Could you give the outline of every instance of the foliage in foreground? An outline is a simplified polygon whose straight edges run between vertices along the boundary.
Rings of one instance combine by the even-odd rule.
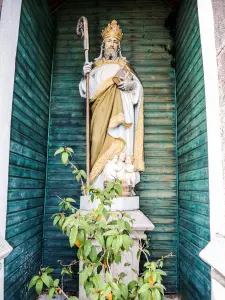
[[[71,248],[75,246],[78,248],[77,254],[78,260],[73,262],[69,265],[63,266],[61,274],[61,281],[58,279],[53,279],[53,269],[49,267],[45,268],[41,268],[39,274],[33,277],[29,285],[29,289],[35,287],[38,296],[43,290],[47,290],[50,299],[57,294],[63,294],[66,299],[75,300],[79,298],[72,296],[68,296],[63,289],[63,279],[65,275],[72,277],[73,273],[71,267],[76,264],[82,261],[82,269],[79,273],[80,284],[83,284],[87,297],[90,295],[92,300],[125,300],[129,299],[150,300],[160,300],[164,298],[164,292],[165,288],[162,284],[162,277],[167,274],[162,270],[164,257],[155,262],[149,260],[150,255],[147,249],[148,243],[140,240],[137,255],[138,259],[142,253],[146,259],[143,273],[139,274],[126,262],[124,266],[128,268],[127,273],[131,271],[136,274],[136,279],[127,284],[124,280],[126,277],[126,273],[120,273],[118,277],[114,278],[111,270],[112,264],[120,264],[123,254],[131,250],[133,243],[131,236],[132,224],[134,220],[131,219],[130,215],[122,211],[112,212],[111,207],[112,199],[122,194],[121,183],[118,181],[108,183],[107,187],[103,190],[95,189],[84,184],[86,178],[86,174],[83,170],[79,170],[71,161],[73,150],[67,147],[60,147],[55,153],[55,155],[60,154],[62,163],[71,167],[76,180],[81,183],[82,192],[89,195],[92,202],[96,199],[101,200],[96,209],[84,214],[80,210],[73,206],[76,201],[71,198],[60,199],[59,208],[59,212],[53,216],[54,219],[53,224],[68,236]],[[93,243],[94,239],[99,244],[98,251]]]

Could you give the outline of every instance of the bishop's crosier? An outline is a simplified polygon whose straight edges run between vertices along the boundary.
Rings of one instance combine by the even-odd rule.
[[[91,170],[90,179],[92,184],[96,187],[103,188],[105,172],[104,171],[106,164],[116,156],[120,156],[122,151],[126,157],[132,157],[136,180],[135,184],[140,180],[139,171],[144,171],[143,140],[143,89],[139,80],[132,70],[126,58],[122,56],[121,49],[121,44],[123,33],[115,19],[102,32],[102,41],[100,56],[92,63],[85,64],[83,68],[83,77],[79,86],[81,96],[85,98],[86,92],[86,74],[90,72],[90,85],[91,121]]]

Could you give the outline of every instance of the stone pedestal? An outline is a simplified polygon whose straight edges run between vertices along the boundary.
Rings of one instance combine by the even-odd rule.
[[[118,210],[123,211],[127,211],[138,210],[139,208],[139,197],[137,196],[133,196],[131,197],[118,197],[112,200],[112,203],[111,210],[114,211]],[[95,200],[93,203],[90,199],[90,196],[81,196],[80,199],[80,209],[85,211],[89,211],[93,209],[97,208],[98,204],[100,204],[100,202],[99,200]]]
[[[133,268],[139,273],[139,261],[136,256],[139,248],[139,240],[146,240],[145,230],[151,231],[154,229],[154,225],[139,209],[139,197],[135,196],[136,197],[121,197],[113,199],[112,211],[122,210],[125,211],[135,220],[132,227],[132,231],[131,236],[134,242],[134,243],[130,251],[126,252],[122,255],[121,264],[113,264],[111,268],[114,277],[115,277],[122,272],[126,273],[128,275],[124,278],[124,282],[127,283],[135,279],[136,279],[137,275],[130,269]],[[81,196],[80,203],[80,208],[84,214],[91,210],[96,208],[98,204],[97,201],[93,203],[89,201],[89,197],[85,196]],[[79,299],[83,300],[92,299],[86,296],[84,289],[81,284],[79,287]],[[93,244],[96,246],[97,252],[100,248],[97,242],[93,240]],[[123,266],[127,261],[131,266],[127,267]],[[80,270],[82,267],[82,262],[80,262]]]

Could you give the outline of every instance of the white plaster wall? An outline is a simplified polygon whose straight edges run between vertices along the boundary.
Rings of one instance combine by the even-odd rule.
[[[224,253],[222,246],[218,245],[218,237],[224,239],[225,233],[225,187],[223,177],[223,158],[222,146],[225,141],[222,134],[221,134],[223,126],[221,116],[224,115],[225,110],[221,109],[220,100],[220,96],[218,76],[217,53],[215,38],[215,22],[219,21],[214,19],[212,5],[212,0],[198,0],[198,10],[202,49],[204,74],[205,85],[206,103],[207,128],[208,138],[208,152],[209,174],[209,186],[210,208],[210,225],[211,241],[207,247],[200,253],[200,257],[213,268],[219,267],[222,271],[225,267]],[[212,300],[220,300],[225,299],[225,286],[223,286],[213,277],[212,277]],[[224,0],[220,2],[224,5]],[[224,264],[224,268],[220,267]]]
[[[201,40],[203,61],[205,88],[206,106],[207,126],[208,148],[209,179],[210,214],[210,227],[211,239],[216,236],[217,233],[225,234],[225,213],[224,190],[223,180],[222,159],[222,144],[220,132],[221,131],[220,116],[219,91],[218,86],[218,71],[216,58],[216,54],[214,30],[214,23],[211,0],[198,0],[198,9]]]
[[[220,116],[221,130],[222,152],[223,179],[224,183],[225,183],[225,0],[212,0],[212,5],[214,20],[215,39],[216,51],[216,55],[218,71],[218,76],[219,98]],[[225,197],[223,197],[224,204],[225,206]],[[224,221],[225,219],[225,208],[224,210]],[[225,236],[225,227],[223,233]],[[224,192],[225,190],[225,184],[224,185]]]
[[[0,167],[0,214],[1,212],[0,221],[0,236],[5,237],[6,221],[7,200],[8,184],[8,173],[9,157],[10,135],[11,115],[14,83],[15,67],[15,62],[17,47],[19,26],[21,6],[22,0],[4,0],[1,13],[0,26]],[[0,262],[0,300],[4,300],[4,279],[3,262]]]

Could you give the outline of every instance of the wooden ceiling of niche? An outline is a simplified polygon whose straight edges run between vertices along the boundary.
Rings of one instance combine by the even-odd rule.
[[[48,0],[49,6],[52,13],[56,12],[67,0]],[[176,8],[178,6],[179,2],[179,0],[163,0],[168,6],[172,8]]]

